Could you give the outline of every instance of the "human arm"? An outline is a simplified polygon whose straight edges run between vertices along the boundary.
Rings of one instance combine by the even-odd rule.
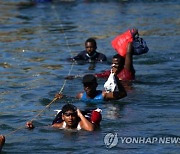
[[[118,78],[116,74],[114,74],[115,79],[117,84],[118,90],[119,91],[114,90],[116,91],[110,92],[103,91],[102,94],[104,96],[104,100],[118,100],[119,99],[127,96],[126,90],[125,89]]]
[[[81,99],[83,95],[83,93],[81,92],[77,94],[76,97],[77,99]]]
[[[98,78],[108,78],[110,74],[110,70],[106,70],[108,71],[105,71],[101,73],[97,73],[94,75]]]
[[[81,78],[85,75],[68,75],[70,76],[66,76],[65,79],[70,80],[72,80],[76,78]]]
[[[77,56],[73,57],[74,62],[75,61],[82,60],[86,60],[87,55],[86,57],[86,51],[81,51]]]
[[[124,68],[128,70],[129,71],[134,72],[133,61],[133,47],[132,43],[128,43],[127,48],[126,56],[125,59],[125,63]]]
[[[98,53],[98,61],[103,62],[103,61],[107,61],[107,59],[106,55],[105,55],[101,53],[96,52]]]
[[[95,125],[86,119],[79,109],[77,109],[77,114],[81,121],[80,120],[80,124],[81,128],[87,131],[94,131],[95,129]]]
[[[103,54],[102,59],[102,61],[107,61],[107,57]]]
[[[63,124],[63,122],[59,123],[55,123],[51,126],[54,128],[61,128]]]
[[[62,93],[57,93],[56,95],[55,93],[55,98],[56,100],[64,98],[75,98],[70,96],[65,95]]]
[[[55,96],[56,99],[61,99],[65,96],[61,93],[57,93]]]
[[[134,72],[133,61],[133,49],[134,51],[133,47],[133,43],[131,42],[129,42],[127,46],[127,50],[125,58],[125,63],[124,68],[125,68],[129,71],[130,71],[134,73],[135,71]],[[138,29],[134,28],[130,31],[132,31],[132,35],[133,39],[134,40],[136,36],[139,36]]]
[[[28,121],[26,124],[26,127],[29,129],[34,129],[35,127],[32,121]],[[61,128],[62,127],[62,123],[54,123],[52,126],[52,127],[57,128]]]

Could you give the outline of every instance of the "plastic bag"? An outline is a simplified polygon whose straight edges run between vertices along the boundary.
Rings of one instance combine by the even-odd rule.
[[[125,32],[117,36],[113,39],[111,43],[113,48],[115,49],[115,51],[123,57],[124,57],[126,56],[127,48],[128,43],[133,42],[133,37],[132,35],[133,31],[129,29],[130,30],[128,30]]]
[[[108,78],[104,85],[105,90],[107,93],[112,92],[114,92],[116,89],[117,85],[116,80],[114,74],[114,72],[113,74],[111,70],[111,73]]]
[[[144,38],[136,37],[138,38],[135,38],[132,44],[133,44],[134,51],[133,54],[136,55],[140,55],[148,52],[149,51],[149,47],[148,49],[146,42],[142,39]]]

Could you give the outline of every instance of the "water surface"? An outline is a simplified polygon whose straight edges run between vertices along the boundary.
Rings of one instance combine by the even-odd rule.
[[[69,132],[50,128],[45,126],[51,124],[55,114],[54,110],[59,109],[67,102],[73,103],[83,110],[89,105],[75,99],[63,99],[52,104],[41,116],[36,119],[35,124],[38,127],[31,131],[24,129],[18,131],[7,136],[5,145],[2,153],[79,153],[179,153],[179,144],[122,144],[120,141],[115,147],[108,149],[104,143],[104,138],[107,133],[117,133],[119,138],[122,136],[162,137],[167,136],[180,136],[179,126],[180,122],[179,101],[179,93],[180,83],[179,74],[180,70],[179,59],[180,21],[179,17],[180,11],[180,2],[172,0],[162,1],[144,0],[132,1],[104,0],[94,1],[83,0],[77,1],[59,1],[57,0],[53,3],[40,3],[36,5],[22,5],[22,2],[27,2],[29,1],[2,0],[0,3],[0,72],[1,81],[0,94],[0,133],[6,135],[25,125],[26,121],[31,120],[51,102],[55,94],[59,92],[70,69],[72,64],[66,59],[75,55],[80,51],[84,49],[84,41],[90,37],[95,37],[97,41],[99,51],[107,55],[109,63],[116,52],[111,48],[111,40],[117,35],[132,27],[137,27],[141,36],[145,39],[149,47],[150,51],[146,54],[139,56],[134,56],[134,66],[136,70],[136,80],[129,84],[127,88],[129,94],[126,98],[116,101],[106,103],[94,104],[102,109],[103,118],[100,130],[93,132]],[[92,71],[88,69],[91,64],[75,64],[70,74],[76,74],[95,73],[109,68],[109,64],[103,63],[98,63]],[[81,78],[77,78],[66,82],[63,93],[69,96],[75,96],[77,92],[82,91]],[[99,89],[103,88],[104,79],[99,79]]]

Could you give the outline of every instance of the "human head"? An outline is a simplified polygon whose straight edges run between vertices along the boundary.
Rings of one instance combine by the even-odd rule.
[[[117,54],[113,56],[112,63],[112,67],[116,67],[118,70],[119,73],[124,67],[125,62],[125,58],[118,54]]]
[[[76,112],[77,108],[73,105],[71,104],[67,104],[63,106],[62,109],[62,120],[63,120],[65,121],[68,128],[72,128],[76,127],[76,126],[78,122],[77,110]]]
[[[82,81],[84,88],[85,91],[88,96],[91,96],[95,94],[97,86],[98,86],[96,77],[95,76],[91,74],[88,74],[84,76]]]
[[[85,42],[85,47],[86,51],[90,57],[91,56],[92,56],[96,50],[97,49],[97,45],[95,39],[91,38],[87,39]]]

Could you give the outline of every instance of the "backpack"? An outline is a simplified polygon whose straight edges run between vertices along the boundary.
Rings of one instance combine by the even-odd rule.
[[[133,54],[134,55],[140,55],[148,52],[149,50],[149,48],[148,48],[146,43],[143,39],[143,38],[138,37],[134,39],[132,43],[134,49]]]

